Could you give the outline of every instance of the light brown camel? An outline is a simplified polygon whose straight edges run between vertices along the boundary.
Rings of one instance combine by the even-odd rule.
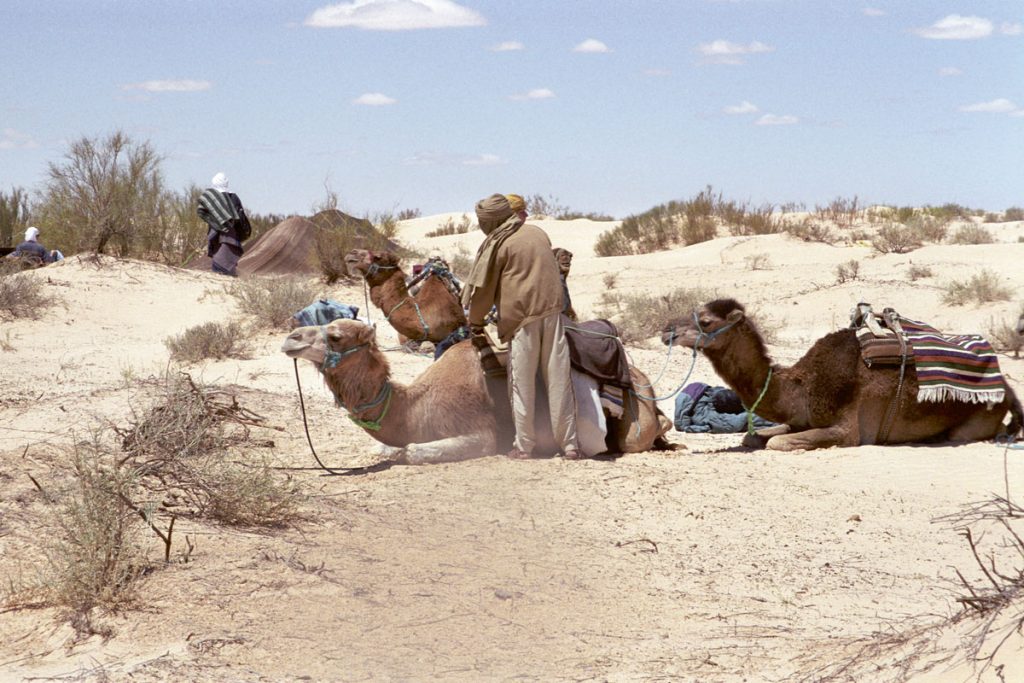
[[[406,283],[406,276],[400,266],[400,259],[390,251],[374,252],[354,248],[345,258],[347,267],[363,276],[369,288],[371,302],[380,309],[397,332],[411,340],[438,342],[442,341],[458,328],[467,324],[461,303],[437,274],[427,275],[415,296],[409,293]]]
[[[746,407],[756,406],[756,414],[779,424],[745,437],[744,445],[784,451],[865,444],[948,441],[961,442],[990,439],[1003,431],[1002,421],[1009,410],[1012,416],[1007,432],[1016,436],[1024,419],[1019,402],[1008,383],[1004,400],[995,406],[959,401],[917,402],[917,376],[910,364],[897,398],[899,366],[868,368],[862,360],[854,329],[841,330],[821,337],[799,361],[791,367],[773,365],[755,325],[746,316],[744,307],[732,299],[719,299],[706,304],[687,318],[666,325],[661,341],[701,349],[722,379],[739,395]]]
[[[389,459],[410,464],[420,464],[455,461],[498,453],[498,426],[496,418],[498,411],[487,389],[484,371],[472,342],[464,341],[454,345],[410,384],[404,385],[391,381],[388,361],[374,341],[374,328],[359,321],[341,319],[324,326],[307,326],[291,331],[281,349],[288,357],[305,359],[317,365],[335,399],[372,437],[391,448],[387,453]],[[661,437],[672,423],[656,409],[654,402],[638,401],[636,409],[640,419],[615,421],[612,433],[618,452],[639,452],[662,446]],[[538,424],[538,453],[551,454],[559,452],[547,426],[546,431]],[[635,384],[641,387],[650,383],[642,373],[631,368]],[[654,396],[648,387],[641,395]]]

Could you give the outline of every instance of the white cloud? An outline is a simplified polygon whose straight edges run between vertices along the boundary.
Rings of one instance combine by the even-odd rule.
[[[384,106],[394,104],[398,101],[397,100],[381,93],[365,93],[353,100],[353,104],[372,106]]]
[[[487,153],[475,155],[467,155],[433,152],[419,152],[405,160],[406,165],[419,166],[491,166],[500,165],[506,162],[498,156]]]
[[[505,41],[491,47],[491,51],[497,52],[510,51],[518,51],[526,49],[523,43],[516,41]]]
[[[314,11],[303,23],[307,26],[318,28],[338,28],[351,27],[366,30],[395,31],[440,28],[481,26],[487,23],[483,16],[450,0],[355,0],[350,2],[324,6]]]
[[[798,123],[799,121],[798,117],[790,115],[785,115],[765,114],[755,121],[755,125],[767,126],[784,125],[793,125]]]
[[[749,102],[744,100],[740,105],[731,105],[724,107],[723,111],[724,113],[733,115],[740,114],[749,114],[758,112],[759,108],[755,105]]]
[[[1002,22],[999,28],[999,32],[1004,35],[1012,36],[1021,35],[1024,31],[1024,26],[1019,23]]]
[[[0,133],[0,150],[25,149],[33,149],[39,146],[30,135],[20,132],[12,128],[4,128]]]
[[[590,53],[606,53],[610,51],[606,44],[598,40],[591,38],[589,38],[580,43],[573,48],[573,52]]]
[[[960,68],[956,67],[943,67],[938,70],[938,75],[944,77],[948,77],[959,76],[963,74],[963,72]]]
[[[510,99],[515,100],[530,100],[549,99],[555,97],[555,93],[547,88],[540,88],[536,89],[533,89],[525,93],[512,95],[511,94]]]
[[[959,107],[959,111],[966,112],[1003,113],[1015,112],[1017,108],[1015,104],[1006,98],[999,98],[991,101],[972,104]]]
[[[696,50],[705,57],[705,61],[712,63],[737,65],[742,64],[746,55],[761,53],[772,52],[775,48],[766,44],[756,41],[743,45],[724,40],[716,40],[710,43],[701,43]]]
[[[880,9],[871,7],[867,7],[862,10],[863,14],[870,17],[877,17],[886,16],[886,12]]]
[[[123,85],[121,90],[142,90],[148,92],[194,92],[203,91],[211,89],[212,85],[211,81],[201,80],[152,80],[136,83]]]
[[[951,14],[928,27],[913,30],[917,35],[928,39],[951,40],[968,40],[984,38],[990,36],[993,31],[993,25],[990,20],[975,16],[963,16],[955,14]]]
[[[488,166],[499,165],[504,163],[499,156],[485,153],[463,159],[461,163],[467,166]]]

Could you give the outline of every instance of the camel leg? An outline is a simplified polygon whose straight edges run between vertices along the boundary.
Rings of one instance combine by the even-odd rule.
[[[745,434],[742,441],[742,445],[748,448],[761,449],[765,448],[770,438],[775,436],[789,433],[791,429],[790,425],[786,424],[779,424],[774,426],[763,428],[754,432],[754,434]]]
[[[414,465],[453,462],[478,457],[495,454],[497,450],[494,434],[475,434],[448,438],[429,442],[409,444],[405,449],[404,463]]]
[[[766,446],[770,450],[788,451],[801,450],[809,450],[834,446],[855,446],[859,444],[858,433],[845,424],[840,424],[825,428],[810,429],[794,433],[777,435],[770,438]]]
[[[990,409],[978,412],[960,424],[949,430],[947,437],[949,441],[958,442],[965,442],[992,439],[1000,432],[1005,414],[1003,410],[994,410]]]

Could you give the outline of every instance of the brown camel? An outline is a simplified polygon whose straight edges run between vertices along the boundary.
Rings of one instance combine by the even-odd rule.
[[[437,274],[428,274],[415,296],[409,293],[406,283],[406,276],[400,266],[400,259],[390,251],[374,252],[355,248],[344,258],[348,268],[361,274],[367,283],[372,303],[380,309],[397,332],[411,340],[441,342],[458,328],[467,324],[461,303]]]
[[[374,438],[387,446],[387,457],[399,462],[417,464],[456,461],[498,453],[497,409],[487,389],[485,376],[478,354],[471,341],[464,341],[454,345],[408,386],[391,381],[388,361],[374,341],[374,328],[359,321],[341,319],[324,326],[309,326],[296,329],[285,340],[281,350],[290,357],[307,359],[317,365],[336,401]],[[662,446],[661,438],[671,424],[650,401],[637,401],[638,420],[616,420],[610,430],[619,452],[639,452]],[[538,453],[553,454],[559,451],[548,429],[538,429]],[[635,385],[642,387],[650,383],[642,373],[632,368]],[[641,395],[654,396],[649,387]]]
[[[757,415],[780,424],[747,436],[743,445],[786,451],[867,444],[948,441],[961,442],[990,439],[1002,432],[1005,414],[1012,413],[1008,433],[1016,436],[1024,418],[1019,401],[1007,383],[1004,401],[992,406],[961,401],[917,402],[918,384],[912,364],[906,370],[903,386],[899,391],[899,366],[868,368],[862,360],[854,329],[841,330],[821,337],[793,367],[773,365],[755,325],[746,316],[744,307],[732,299],[718,299],[703,306],[691,316],[665,326],[661,341],[703,350],[720,377],[741,397],[745,406],[755,407]]]

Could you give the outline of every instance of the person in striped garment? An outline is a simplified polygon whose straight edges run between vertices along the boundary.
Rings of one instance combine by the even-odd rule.
[[[210,188],[205,189],[200,197],[197,213],[209,226],[207,255],[212,258],[212,271],[236,277],[238,263],[244,252],[242,244],[251,235],[251,227],[241,202],[237,194],[228,191],[228,178],[222,171],[213,176]]]

